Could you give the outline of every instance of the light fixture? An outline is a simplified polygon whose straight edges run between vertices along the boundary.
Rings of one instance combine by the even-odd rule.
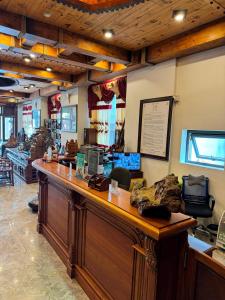
[[[28,56],[24,56],[23,58],[24,62],[29,63],[31,62],[31,58]]]
[[[33,88],[36,86],[34,84],[29,84],[31,85],[28,87]]]
[[[114,31],[110,29],[104,29],[103,32],[105,38],[107,39],[111,39],[114,35]]]
[[[46,67],[46,71],[51,72],[52,70],[52,68],[48,67]]]
[[[44,17],[49,18],[51,17],[51,12],[48,10],[44,12],[43,15]]]
[[[173,10],[172,16],[173,18],[176,22],[180,22],[184,21],[184,18],[185,20],[187,14],[187,10],[185,9],[182,9],[178,10]]]
[[[24,86],[24,89],[27,90],[30,88],[28,86]]]
[[[13,90],[8,91],[11,93],[13,93]]]
[[[31,59],[32,57],[32,59],[36,58],[36,55],[34,53],[30,53],[29,55]]]

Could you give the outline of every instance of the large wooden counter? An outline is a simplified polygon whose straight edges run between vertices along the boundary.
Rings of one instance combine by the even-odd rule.
[[[71,277],[75,277],[91,299],[113,299],[124,300],[128,299],[147,300],[183,300],[183,282],[186,254],[188,250],[187,234],[186,229],[196,223],[193,219],[180,213],[172,215],[170,221],[151,218],[143,218],[138,214],[137,209],[130,205],[130,193],[119,188],[118,196],[107,192],[99,192],[89,188],[85,182],[74,177],[68,178],[68,167],[55,163],[46,163],[41,160],[35,160],[32,165],[39,171],[39,194],[40,200],[38,222],[38,232],[45,236],[67,267],[67,272]]]

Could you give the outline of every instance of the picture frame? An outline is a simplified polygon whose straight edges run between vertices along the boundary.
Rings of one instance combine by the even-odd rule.
[[[62,107],[61,112],[61,131],[64,132],[71,132],[76,133],[77,131],[77,105],[72,105],[74,106],[66,106]]]
[[[170,143],[171,128],[172,116],[172,111],[174,99],[171,95],[167,97],[162,97],[158,98],[146,99],[140,101],[139,123],[138,136],[138,152],[140,152],[142,157],[147,157],[155,159],[169,161]]]

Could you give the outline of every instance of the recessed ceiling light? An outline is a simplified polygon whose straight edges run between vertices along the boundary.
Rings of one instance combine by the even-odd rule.
[[[8,91],[11,93],[13,93],[13,90]]]
[[[43,14],[44,17],[49,18],[51,17],[51,12],[47,10],[47,12],[46,10]]]
[[[48,67],[47,66],[46,71],[51,72],[52,70],[52,68]]]
[[[32,57],[32,59],[36,58],[36,55],[34,53],[30,53],[29,55],[31,59]]]
[[[114,35],[114,31],[110,29],[105,30],[104,28],[103,33],[105,38],[107,39],[111,39]]]
[[[23,57],[24,62],[29,63],[31,62],[31,58],[28,56],[24,56],[26,57]]]
[[[30,88],[34,88],[36,86],[34,84],[30,84]]]
[[[24,89],[27,90],[30,88],[28,86],[24,86]]]
[[[185,19],[187,14],[187,10],[185,9],[181,9],[183,10],[174,10],[172,15],[173,19],[177,22],[181,22],[185,20],[183,19]]]

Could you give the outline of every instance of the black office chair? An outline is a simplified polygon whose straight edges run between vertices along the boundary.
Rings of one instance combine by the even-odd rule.
[[[208,218],[212,217],[214,205],[215,205],[215,200],[208,192],[209,178],[202,176],[198,177],[194,177],[190,175],[182,177],[183,181],[182,190],[182,197],[184,201],[185,207],[185,214],[189,215],[196,219],[199,217],[202,218]],[[207,227],[202,224],[198,224],[192,228],[193,234],[195,234],[196,230],[200,230],[209,235],[211,241],[213,242],[212,234]]]
[[[119,168],[115,168],[111,171],[110,178],[110,179],[114,179],[114,180],[118,181],[118,186],[123,189],[128,190],[129,190],[131,180],[131,176],[129,170],[126,170],[128,169],[117,167]]]

